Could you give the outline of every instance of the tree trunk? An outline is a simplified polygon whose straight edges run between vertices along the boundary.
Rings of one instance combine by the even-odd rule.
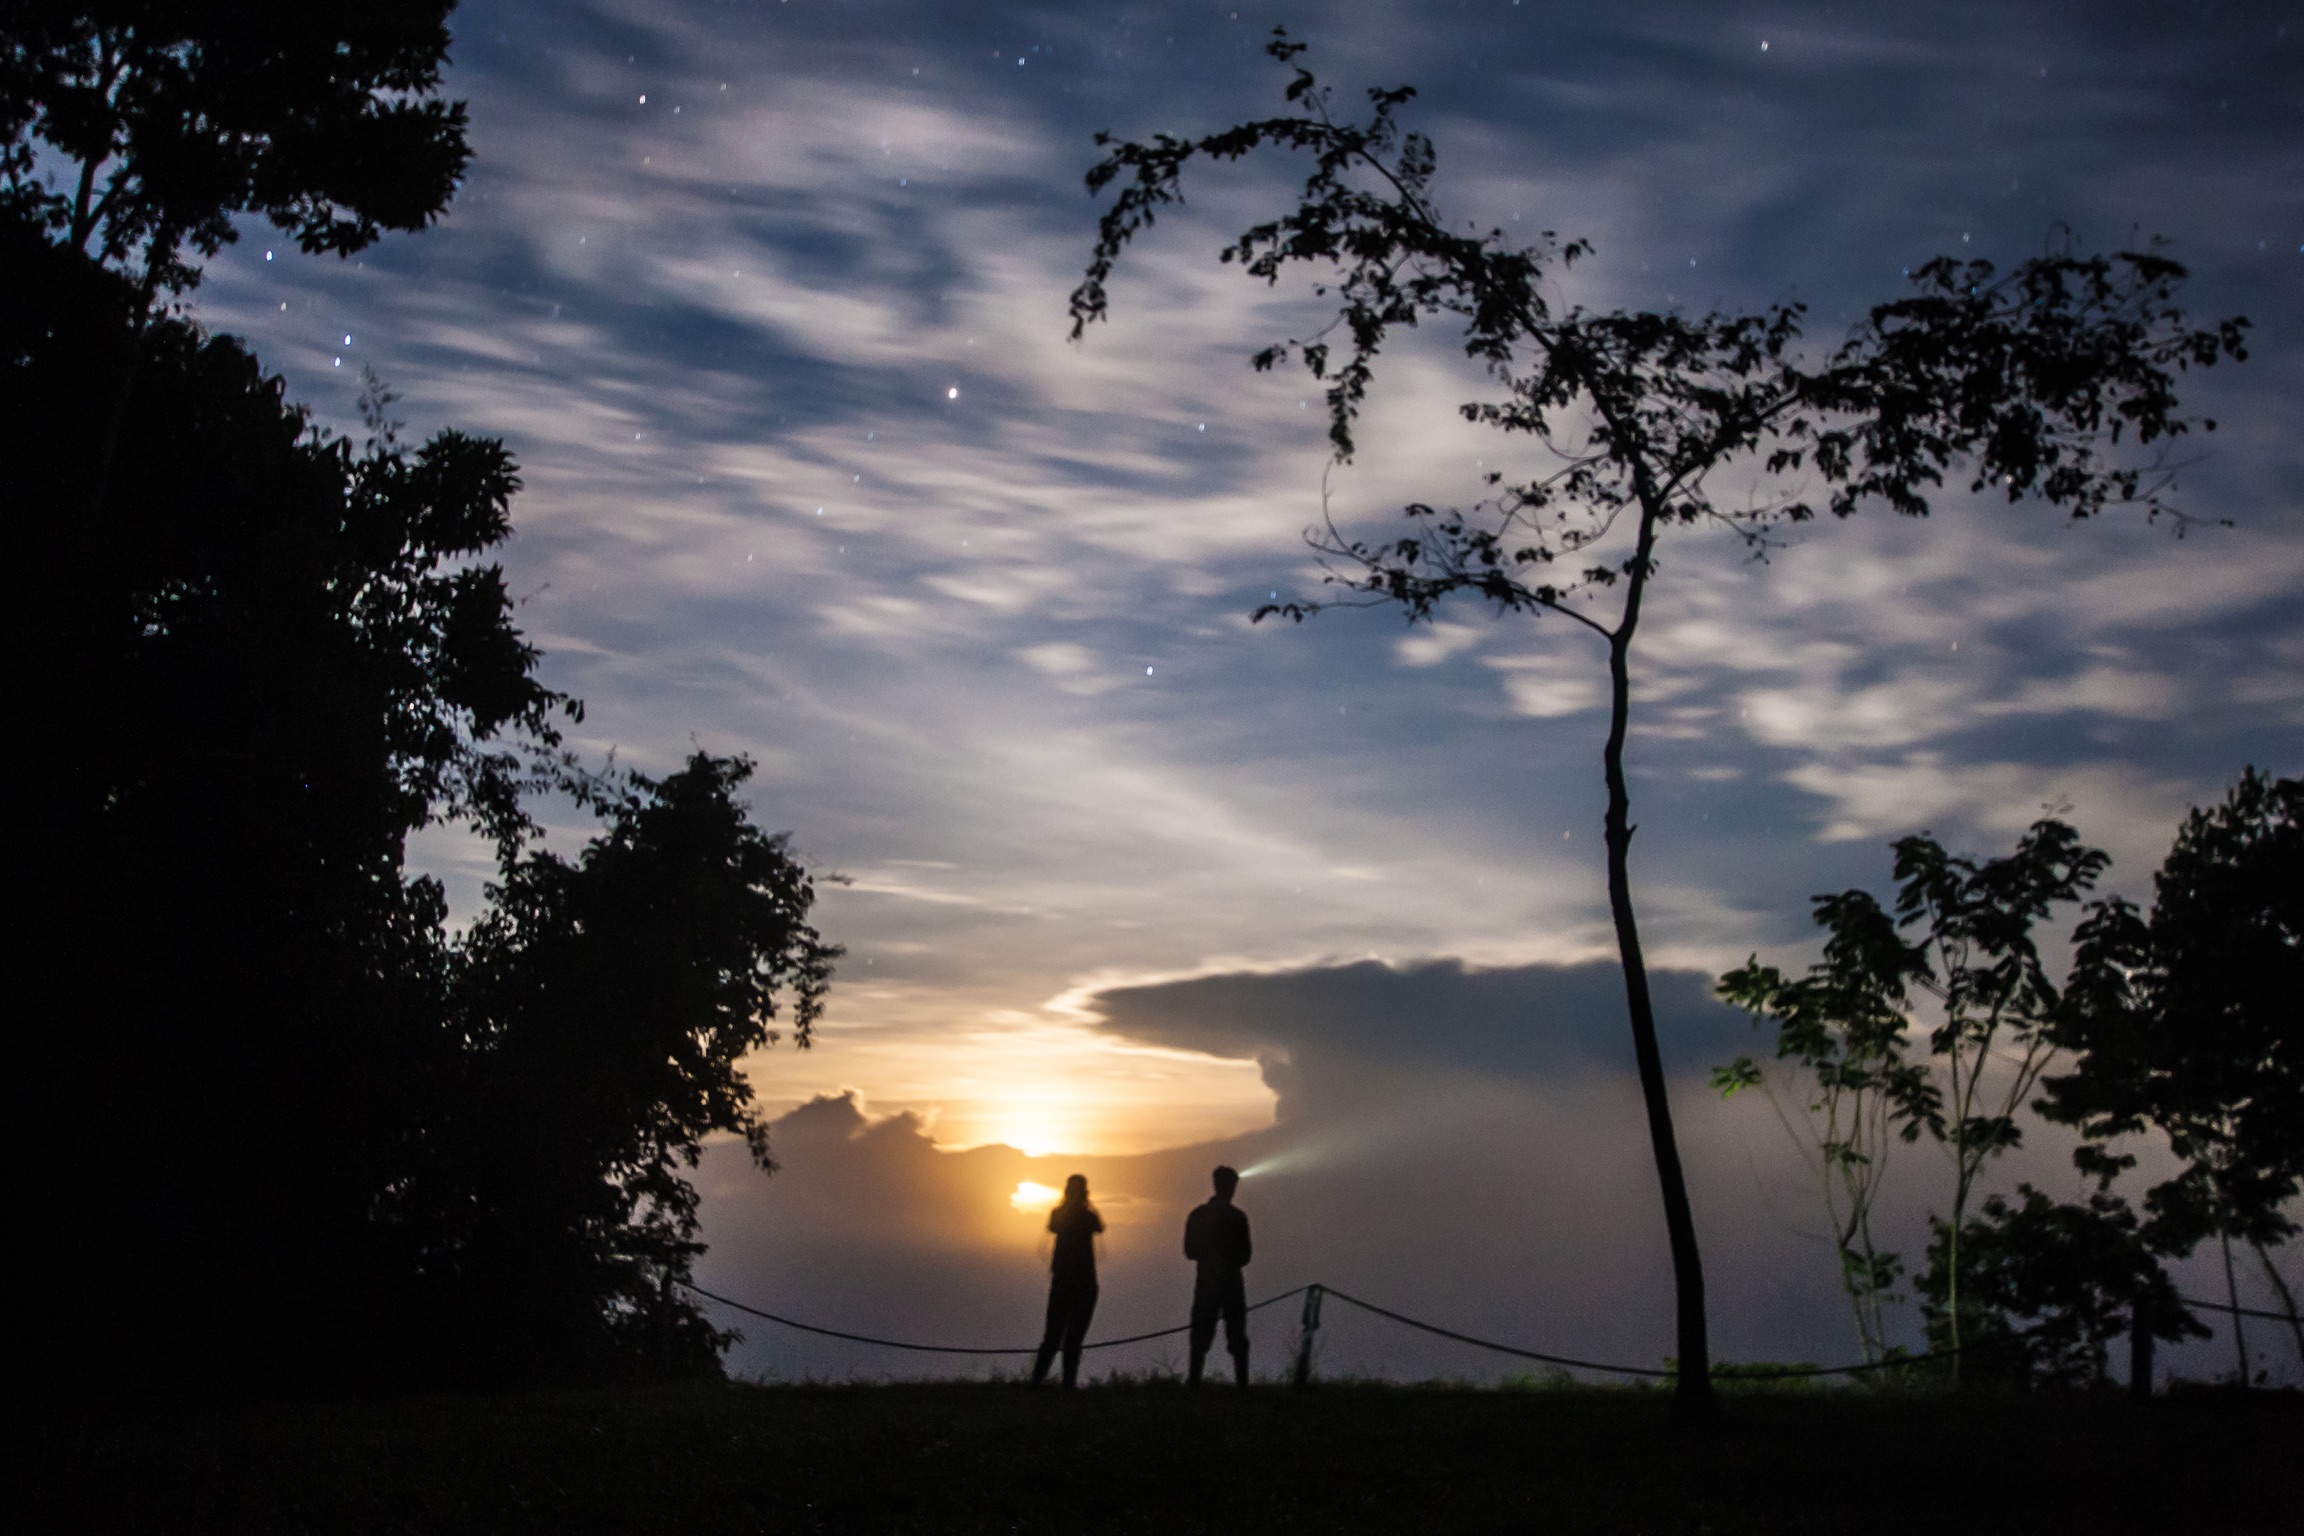
[[[2154,1378],[2154,1338],[2146,1308],[2140,1303],[2132,1308],[2128,1391],[2132,1396],[2148,1400],[2153,1396]]]
[[[93,185],[98,162],[92,158],[83,163],[77,185],[73,212],[68,232],[71,246],[84,254],[87,241],[95,227],[92,206]]]
[[[2251,1243],[2268,1279],[2279,1296],[2297,1348],[2300,1364],[2304,1364],[2304,1317],[2300,1317],[2295,1297],[2273,1262],[2265,1245],[2261,1243]]]
[[[2228,1294],[2228,1298],[2236,1355],[2239,1385],[2244,1389],[2248,1387],[2251,1379],[2248,1363],[2243,1319],[2238,1296],[2229,1233],[2219,1233]]]
[[[146,270],[132,322],[93,472],[85,538],[97,558],[105,556],[110,539],[108,501],[120,436],[140,365],[158,291],[162,247],[172,252],[175,238],[172,227],[164,222],[147,247]]]
[[[1665,1213],[1675,1278],[1677,1367],[1675,1409],[1684,1416],[1707,1419],[1714,1409],[1700,1254],[1674,1130],[1629,881],[1628,854],[1633,831],[1623,759],[1629,712],[1628,660],[1654,541],[1654,516],[1644,516],[1622,622],[1610,637],[1611,723],[1603,755],[1608,796],[1605,829],[1610,905],[1619,948],[1637,1064]]]
[[[1976,1170],[1970,1158],[1966,1135],[1976,1076],[1971,1074],[1967,1091],[1962,1090],[1960,1036],[1956,1027],[1949,1063],[1952,1085],[1951,1137],[1955,1162],[1955,1185],[1947,1242],[1947,1315],[1952,1354],[1951,1367],[1955,1383],[1966,1382],[1972,1374],[1964,1350],[1961,1289],[1962,1260],[1961,1249],[1966,1207]],[[1980,1076],[1984,1059],[1980,1055],[1976,1072]],[[1956,1016],[1951,1022],[1957,1027],[1961,1020]]]

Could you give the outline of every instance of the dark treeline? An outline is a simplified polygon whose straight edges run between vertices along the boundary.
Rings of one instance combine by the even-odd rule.
[[[1815,923],[1827,933],[1822,959],[1797,979],[1755,960],[1722,978],[1719,992],[1775,1031],[1775,1056],[1796,1070],[1780,1084],[1748,1056],[1714,1072],[1716,1087],[1767,1091],[1814,1167],[1866,1358],[1893,1360],[1887,1311],[1904,1299],[1905,1256],[1875,1243],[1871,1217],[1896,1145],[1931,1139],[1949,1155],[1944,1208],[1932,1212],[1925,1263],[1911,1278],[1929,1350],[1953,1354],[1962,1379],[2095,1388],[2112,1381],[2112,1344],[2126,1334],[2131,1387],[2150,1386],[2155,1343],[2209,1335],[2165,1267],[2210,1243],[2222,1259],[2227,1305],[2239,1306],[2234,1247],[2276,1294],[2302,1361],[2304,1326],[2273,1252],[2299,1232],[2291,1208],[2304,1182],[2304,1052],[2296,1000],[2304,991],[2304,782],[2247,771],[2221,804],[2191,812],[2157,876],[2149,913],[2119,896],[2086,901],[2111,862],[2059,819],[2039,820],[2006,855],[1982,859],[1950,852],[1926,833],[1894,844],[1895,894],[1885,903],[1861,888],[1815,898]],[[2022,1182],[2011,1194],[1982,1191],[1993,1163],[2025,1142],[2027,1111],[2081,1133],[2072,1162],[2096,1188],[2069,1202]],[[2175,1159],[2135,1205],[2117,1187],[2155,1140]],[[2043,956],[2043,926],[2077,906],[2068,972],[2059,982]],[[2241,1327],[2232,1320],[2235,1380],[2252,1379]]]
[[[750,765],[699,753],[667,778],[584,772],[555,731],[580,706],[543,685],[492,553],[508,536],[518,473],[503,444],[450,430],[404,445],[375,386],[364,442],[318,430],[243,345],[186,320],[179,301],[243,215],[263,214],[310,252],[350,253],[439,216],[466,161],[463,108],[437,99],[447,3],[405,0],[342,11],[283,3],[0,5],[0,498],[10,535],[4,610],[15,710],[10,1133],[31,1373],[51,1380],[231,1382],[267,1386],[558,1379],[715,1368],[722,1340],[675,1288],[696,1251],[695,1193],[682,1176],[710,1132],[745,1134],[765,1167],[768,1144],[736,1062],[784,1024],[805,1045],[837,954],[809,926],[810,877],[737,798]],[[453,937],[441,886],[404,869],[408,835],[444,819],[493,839],[501,868],[487,911]],[[602,826],[573,858],[542,848],[528,805],[540,790],[572,795]]]

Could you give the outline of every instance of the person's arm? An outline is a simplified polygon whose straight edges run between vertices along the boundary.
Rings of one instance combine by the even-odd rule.
[[[1197,1262],[1201,1257],[1201,1228],[1203,1224],[1203,1208],[1195,1208],[1187,1217],[1184,1234],[1184,1255],[1188,1261]]]
[[[1252,1255],[1252,1243],[1248,1219],[1244,1212],[1237,1212],[1238,1222],[1239,1263],[1242,1268],[1247,1267]]]

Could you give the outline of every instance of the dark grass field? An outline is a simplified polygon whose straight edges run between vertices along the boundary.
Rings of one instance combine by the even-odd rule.
[[[13,1530],[117,1532],[1298,1532],[1302,1531],[1889,1532],[2304,1532],[2304,1401],[2293,1395],[2195,1395],[2152,1403],[1826,1392],[1734,1395],[1713,1434],[1675,1428],[1661,1394],[1568,1388],[1524,1391],[1350,1386],[1192,1393],[1158,1382],[1061,1393],[994,1384],[800,1388],[729,1387],[295,1403],[173,1401],[44,1410],[12,1436],[6,1505]]]

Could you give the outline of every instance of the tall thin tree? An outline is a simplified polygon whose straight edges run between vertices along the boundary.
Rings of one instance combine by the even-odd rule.
[[[1801,347],[1805,306],[1786,302],[1752,314],[1600,311],[1555,304],[1546,279],[1592,248],[1547,234],[1531,247],[1451,225],[1434,201],[1434,145],[1397,121],[1412,87],[1370,90],[1366,122],[1338,120],[1330,91],[1294,62],[1305,47],[1278,31],[1267,51],[1293,74],[1284,96],[1295,111],[1198,138],[1098,139],[1108,154],[1086,177],[1091,193],[1118,186],[1070,308],[1075,339],[1108,312],[1107,284],[1125,247],[1182,197],[1181,174],[1193,159],[1233,161],[1266,147],[1310,153],[1314,166],[1292,211],[1246,230],[1222,255],[1269,284],[1296,265],[1319,269],[1337,317],[1315,337],[1267,346],[1252,359],[1260,370],[1293,358],[1325,385],[1331,443],[1346,460],[1380,349],[1395,329],[1438,316],[1460,322],[1465,352],[1502,390],[1461,407],[1466,419],[1534,440],[1546,464],[1524,480],[1489,474],[1486,497],[1466,510],[1411,503],[1408,533],[1391,540],[1354,539],[1329,523],[1308,535],[1352,603],[1397,603],[1419,621],[1452,593],[1471,593],[1504,612],[1560,616],[1605,648],[1611,710],[1603,754],[1609,904],[1675,1271],[1679,1405],[1700,1415],[1712,1406],[1701,1258],[1669,1105],[1630,880],[1631,804],[1625,765],[1634,648],[1665,534],[1713,526],[1765,552],[1776,529],[1879,501],[1908,516],[1925,515],[1949,472],[1967,473],[1970,491],[2041,497],[2084,518],[2120,501],[2172,513],[2157,461],[2127,462],[2112,446],[2148,449],[2188,429],[2176,406],[2176,372],[2242,354],[2243,320],[2188,330],[2172,299],[2184,269],[2156,252],[2044,256],[2003,275],[1987,263],[1936,259],[1912,270],[1913,295],[1875,307],[1842,344],[1811,358]],[[1779,488],[1756,501],[1714,496],[1714,477],[1735,467]],[[1258,610],[1300,620],[1323,605],[1290,601]]]

